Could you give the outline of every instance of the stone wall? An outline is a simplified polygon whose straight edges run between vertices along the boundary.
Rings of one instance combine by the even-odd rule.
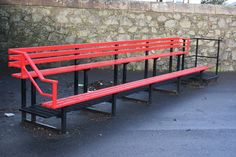
[[[18,47],[59,44],[88,42],[125,40],[130,39],[140,39],[158,37],[180,36],[189,37],[223,38],[223,43],[221,44],[220,65],[220,70],[229,71],[236,70],[236,7],[229,7],[209,5],[200,5],[180,4],[166,3],[138,2],[103,0],[85,0],[79,1],[71,0],[65,1],[61,0],[57,1],[52,0],[44,1],[30,1],[4,0],[0,2],[0,43],[1,61],[6,61],[7,49],[11,47]],[[217,45],[213,42],[200,42],[200,49],[202,54],[207,55],[214,55]],[[214,60],[202,60],[201,63],[204,64],[214,63]],[[142,65],[134,64],[131,69],[142,69]],[[165,68],[165,64],[161,64],[161,68]]]

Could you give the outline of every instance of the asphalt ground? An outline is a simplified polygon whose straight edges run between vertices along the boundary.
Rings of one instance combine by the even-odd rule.
[[[153,103],[148,106],[144,104],[127,101],[119,99],[117,106],[117,115],[113,117],[81,111],[75,111],[68,113],[68,132],[63,135],[57,134],[46,129],[21,124],[19,108],[20,104],[20,81],[11,77],[9,69],[3,69],[0,73],[0,141],[0,157],[21,156],[28,157],[50,157],[54,156],[63,157],[146,157],[225,157],[235,157],[236,151],[236,73],[220,73],[220,77],[217,82],[212,82],[206,88],[183,87],[180,95],[172,95],[164,93],[153,93]],[[66,74],[53,77],[60,80],[60,97],[64,96],[71,95],[73,91],[73,74]],[[112,73],[108,70],[98,70],[89,72],[90,81],[99,80],[112,80]],[[130,72],[129,79],[137,79],[143,75],[141,72]],[[45,120],[40,118],[38,120],[42,122],[47,122],[57,125],[60,121],[55,118]],[[14,113],[15,115],[11,117],[4,116],[4,113]],[[141,92],[140,97],[146,97]],[[109,104],[104,104],[109,109]],[[38,102],[44,99],[38,98]],[[28,87],[28,95],[30,91]]]

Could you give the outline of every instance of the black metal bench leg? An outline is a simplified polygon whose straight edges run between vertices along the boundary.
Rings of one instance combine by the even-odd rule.
[[[148,78],[148,72],[149,66],[148,63],[149,65],[148,60],[145,60],[144,74],[144,78]],[[148,56],[149,55],[149,51],[145,51],[145,56]]]
[[[185,68],[185,55],[183,53],[182,58],[181,70],[184,70]]]
[[[112,97],[112,116],[115,116],[116,114],[116,102],[117,98],[116,94],[113,94]]]
[[[25,108],[26,106],[26,80],[25,79],[21,79],[21,108]],[[22,114],[21,119],[22,122],[26,120],[26,112],[22,111],[21,110]]]
[[[31,83],[31,106],[35,106],[36,104],[36,89],[32,82]],[[31,122],[36,122],[36,115],[35,114],[31,114]]]
[[[176,89],[178,95],[180,92],[180,90],[181,86],[180,88],[181,84],[181,79],[179,76],[177,79],[177,91]],[[177,65],[176,70],[179,71],[180,69],[180,64],[181,58],[180,57],[182,56],[178,55],[177,58]]]
[[[74,95],[77,95],[78,93],[78,71],[75,71],[74,74]]]
[[[78,93],[78,89],[79,91],[78,86],[78,79],[79,81],[78,71],[74,71],[74,95],[77,95]],[[74,60],[74,64],[75,66],[78,65],[78,60]],[[74,49],[76,50],[79,48]]]
[[[169,58],[169,72],[172,72],[172,66],[173,62],[172,64],[173,60],[173,57],[171,55]]]
[[[183,53],[182,58],[181,70],[184,70],[185,66],[185,53],[184,55]],[[185,52],[186,48],[185,50],[186,44],[185,45],[186,41],[184,38],[183,43],[183,47],[182,51]]]
[[[118,83],[118,65],[114,65],[114,70],[113,79],[114,85],[117,85]]]
[[[62,108],[61,111],[61,133],[66,133],[66,117],[67,119],[66,112],[66,108]]]
[[[154,58],[153,61],[153,76],[156,76],[157,74],[157,59],[159,58]]]
[[[169,72],[172,72],[173,60],[173,56],[170,56],[169,59]],[[173,47],[171,47],[170,50],[170,52],[173,52]],[[173,40],[170,41],[173,42]],[[173,45],[172,43],[171,45]]]
[[[85,69],[87,70],[84,70],[84,86],[83,91],[84,93],[88,92],[88,73],[89,69]]]
[[[219,38],[217,44],[218,44],[217,49],[216,63],[216,68],[215,75],[218,76],[219,62],[219,58],[220,48],[220,44],[221,40]]]
[[[126,83],[127,81],[127,64],[129,63],[124,63],[123,66],[123,72],[122,83]]]

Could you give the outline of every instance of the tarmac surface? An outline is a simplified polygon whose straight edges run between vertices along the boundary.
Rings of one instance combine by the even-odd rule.
[[[217,82],[210,83],[207,87],[203,88],[184,87],[180,95],[172,95],[164,93],[153,93],[153,103],[148,106],[140,103],[136,103],[119,99],[117,106],[117,115],[113,117],[81,111],[76,111],[68,113],[68,134],[60,135],[45,129],[20,124],[20,112],[18,111],[20,104],[20,81],[9,76],[12,71],[1,70],[0,81],[0,156],[3,157],[52,157],[54,156],[63,157],[155,157],[236,157],[236,73],[221,73]],[[69,95],[73,92],[72,82],[73,76],[71,73],[58,77],[60,81],[60,88],[64,90],[58,94],[61,96]],[[100,70],[98,71],[91,71],[91,81],[94,79],[112,79],[112,73],[108,70]],[[141,77],[142,74],[133,72],[129,77],[136,78]],[[46,121],[55,124],[59,123],[58,119],[53,118]],[[14,117],[6,117],[3,113],[14,113]],[[66,92],[70,89],[71,93]],[[43,119],[38,119],[43,122]]]

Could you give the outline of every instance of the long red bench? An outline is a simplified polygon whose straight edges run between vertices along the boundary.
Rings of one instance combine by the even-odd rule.
[[[108,96],[112,96],[112,113],[115,114],[116,102],[116,95],[120,93],[141,87],[148,86],[151,93],[153,84],[196,73],[209,69],[207,66],[200,66],[188,69],[184,69],[184,56],[189,54],[190,40],[189,38],[173,37],[175,38],[162,38],[139,40],[122,41],[98,43],[80,44],[69,45],[47,46],[9,49],[9,67],[13,67],[21,69],[20,73],[15,73],[11,75],[22,80],[22,102],[21,106],[22,116],[22,120],[26,121],[26,113],[30,113],[32,116],[31,122],[36,122],[36,116],[42,116],[47,113],[51,114],[61,109],[59,113],[58,113],[62,120],[62,131],[66,131],[66,112],[68,108],[78,105],[83,106],[83,103],[93,100]],[[89,69],[104,67],[108,66],[114,66],[114,82],[113,86],[91,92],[87,92],[88,82],[88,77],[87,73]],[[58,81],[45,78],[45,76],[65,73],[74,72],[74,94],[75,95],[63,98],[58,98]],[[127,63],[145,61],[144,74],[144,78],[136,81],[128,82],[126,81]],[[177,56],[177,71],[156,76],[156,67],[157,59],[160,58],[169,57],[170,61],[170,69],[172,69],[173,56]],[[25,80],[30,79],[32,86],[32,92],[31,105],[29,108],[26,104],[26,85]],[[73,61],[73,65],[69,65],[51,68],[38,68],[39,65],[50,63],[62,62],[63,61]],[[84,93],[78,94],[78,71],[84,71]],[[52,85],[52,92],[48,93],[43,91],[35,80],[37,77],[43,82],[48,83]],[[36,90],[43,96],[51,98],[51,101],[41,103],[40,106],[36,105]],[[87,63],[79,63],[78,60],[96,58],[98,57],[107,57],[107,60]],[[123,65],[123,79],[122,83],[118,83],[118,65]],[[148,61],[152,59],[153,61],[153,76],[148,78]],[[134,55],[127,58],[127,54]],[[37,108],[37,111],[32,109],[32,107]],[[182,66],[180,66],[181,62],[181,55],[182,57]],[[143,55],[139,55],[141,51]],[[27,70],[30,66],[31,70]],[[41,105],[44,109],[40,108]]]

